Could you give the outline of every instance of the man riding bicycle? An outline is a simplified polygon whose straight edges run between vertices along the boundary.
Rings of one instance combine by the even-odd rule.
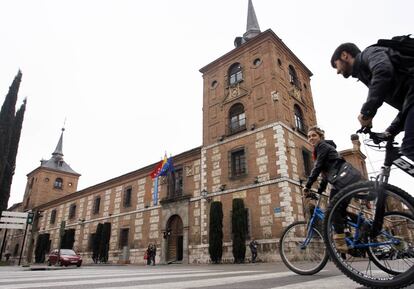
[[[398,110],[398,114],[391,124],[386,130],[386,134],[393,136],[404,130],[405,134],[401,148],[401,153],[410,159],[414,161],[414,61],[413,57],[405,56],[390,48],[377,46],[371,46],[362,51],[353,43],[344,43],[339,46],[332,55],[331,62],[332,67],[336,69],[338,74],[342,74],[345,79],[351,76],[360,80],[367,86],[369,90],[367,98],[361,109],[358,119],[362,127],[371,127],[373,119],[379,107],[385,102]]]

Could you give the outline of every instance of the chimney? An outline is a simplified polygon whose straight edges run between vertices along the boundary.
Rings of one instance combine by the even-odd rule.
[[[353,150],[356,151],[360,151],[360,148],[361,144],[359,140],[359,136],[356,134],[352,134],[351,136],[351,140],[353,144]]]

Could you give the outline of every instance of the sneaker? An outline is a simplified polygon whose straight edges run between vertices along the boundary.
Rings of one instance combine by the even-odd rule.
[[[407,248],[408,247],[402,236],[395,236],[393,237],[399,241],[397,244],[394,244],[394,248],[399,251],[405,251]]]
[[[348,247],[346,243],[345,234],[346,233],[341,233],[343,234],[334,234],[333,239],[334,239],[334,243],[336,248],[339,253],[347,253],[348,251]]]

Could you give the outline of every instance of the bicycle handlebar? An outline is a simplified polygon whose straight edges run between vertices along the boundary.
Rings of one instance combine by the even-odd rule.
[[[372,132],[370,127],[363,127],[356,132],[356,133],[360,133],[369,134],[369,136],[373,141],[376,144],[381,144],[379,143],[384,142],[393,141],[394,137],[390,134],[385,132],[381,133]]]

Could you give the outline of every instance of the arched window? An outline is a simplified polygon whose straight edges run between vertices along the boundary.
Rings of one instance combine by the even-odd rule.
[[[55,182],[54,183],[54,188],[61,189],[63,188],[63,180],[60,178],[56,178]]]
[[[289,65],[289,82],[294,85],[298,88],[300,88],[300,84],[296,71],[292,65]]]
[[[230,134],[238,132],[246,129],[246,117],[244,109],[244,107],[241,103],[237,103],[230,108],[229,113],[229,130]]]
[[[298,132],[299,132],[306,135],[306,127],[304,123],[303,115],[302,111],[299,106],[295,104],[294,107],[294,112],[295,126]]]
[[[242,69],[240,63],[234,63],[229,69],[228,76],[229,74],[229,85],[234,85],[242,81],[243,80]]]

